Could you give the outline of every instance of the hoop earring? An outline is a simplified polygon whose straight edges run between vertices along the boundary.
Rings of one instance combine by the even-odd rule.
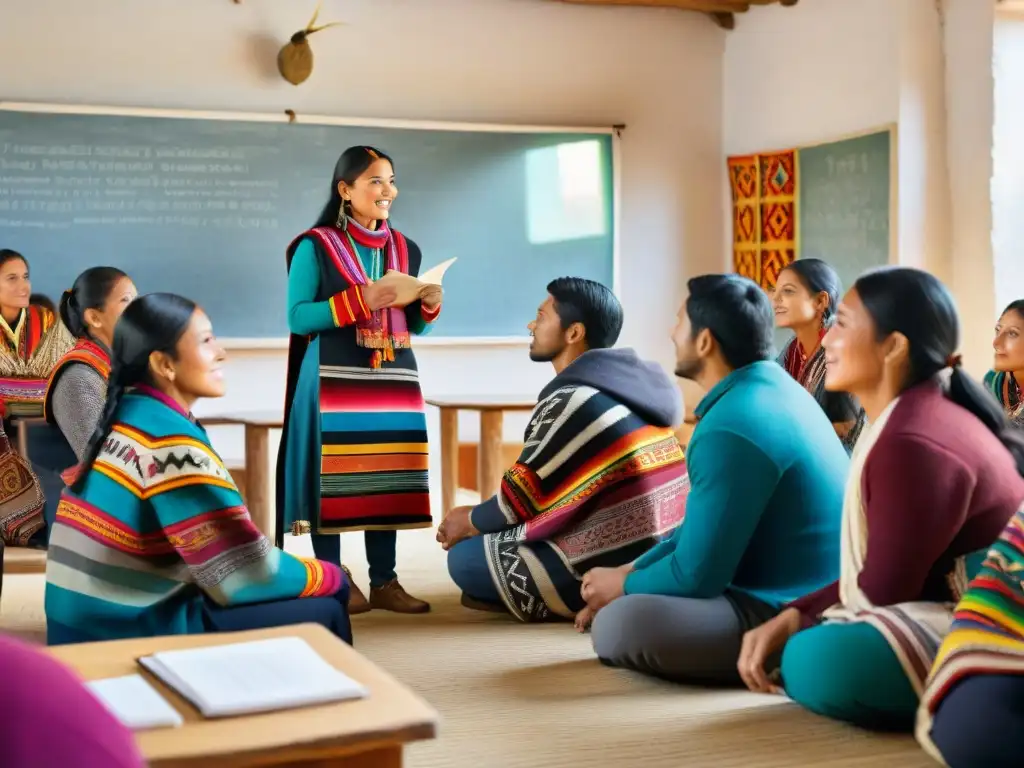
[[[340,229],[344,230],[347,226],[346,200],[342,200],[341,206],[340,206],[336,222],[336,226]]]

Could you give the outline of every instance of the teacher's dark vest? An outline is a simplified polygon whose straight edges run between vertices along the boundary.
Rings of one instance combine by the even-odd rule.
[[[373,350],[358,345],[356,339],[356,324],[320,332],[320,366],[369,367]],[[333,245],[324,227],[307,231],[302,237],[309,237],[315,245],[319,256],[320,283],[316,301],[325,301],[354,285],[341,262],[332,256]],[[382,362],[381,369],[396,368],[417,370],[416,360],[410,348],[396,348],[394,352],[394,360]],[[398,253],[398,264],[402,272],[409,273],[409,242],[398,230],[391,230]],[[352,256],[358,261],[359,257],[357,253]]]

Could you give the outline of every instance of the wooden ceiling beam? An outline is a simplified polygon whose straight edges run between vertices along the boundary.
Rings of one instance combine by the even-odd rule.
[[[778,3],[784,6],[792,6],[797,4],[798,0],[555,0],[566,3],[588,5],[677,8],[675,9],[705,13],[720,27],[727,30],[734,29],[736,24],[735,14],[747,12],[751,6],[765,6]]]
[[[735,28],[736,21],[734,13],[712,12],[709,15],[716,25],[726,30],[731,30]]]
[[[662,7],[710,13],[729,13],[744,12],[748,10],[751,4],[751,0],[560,0],[566,3],[589,5],[605,5],[643,7]]]

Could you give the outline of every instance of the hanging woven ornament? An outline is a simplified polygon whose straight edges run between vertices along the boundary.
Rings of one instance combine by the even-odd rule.
[[[319,2],[312,18],[306,28],[297,32],[291,37],[290,42],[280,49],[277,60],[279,71],[286,80],[294,85],[298,85],[305,81],[312,74],[314,59],[313,53],[307,37],[314,33],[333,26],[338,26],[342,22],[332,22],[316,27],[316,23],[320,10]]]

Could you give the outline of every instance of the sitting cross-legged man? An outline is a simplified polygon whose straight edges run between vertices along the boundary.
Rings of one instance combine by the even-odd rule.
[[[582,593],[593,616],[592,639],[597,655],[605,664],[630,668],[671,680],[721,684],[740,683],[737,661],[744,632],[775,616],[784,603],[832,581],[838,574],[842,499],[849,458],[828,418],[809,393],[772,359],[773,319],[769,298],[757,284],[737,275],[705,275],[689,281],[689,295],[672,336],[677,352],[677,375],[695,382],[707,393],[696,408],[698,422],[686,451],[690,485],[685,520],[671,536],[629,566],[592,569],[583,580]]]
[[[635,560],[681,522],[688,485],[683,452],[673,430],[682,419],[682,397],[674,381],[656,364],[641,360],[631,348],[612,349],[622,326],[622,307],[609,289],[595,282],[578,278],[563,278],[553,281],[531,324],[531,360],[552,363],[556,376],[541,392],[526,431],[524,448],[517,462],[505,473],[498,494],[474,507],[455,508],[444,519],[436,536],[448,553],[448,569],[467,607],[509,612],[520,621],[571,620],[585,607],[580,591],[582,577],[592,567],[615,567]]]

